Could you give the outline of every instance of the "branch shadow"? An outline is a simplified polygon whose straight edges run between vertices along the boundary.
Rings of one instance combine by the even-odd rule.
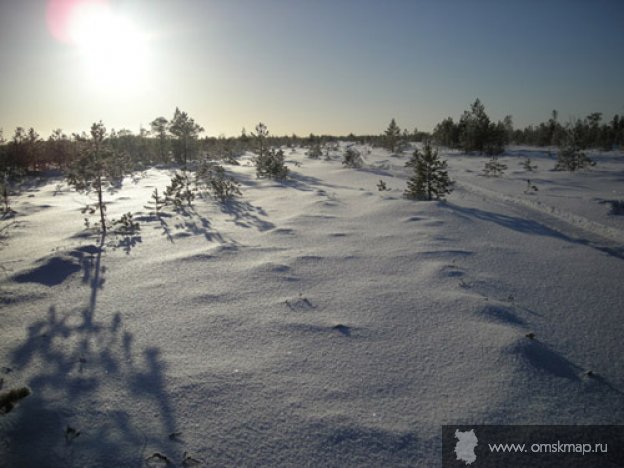
[[[162,229],[163,233],[171,243],[175,243],[169,225],[165,219],[170,218],[173,216],[169,213],[161,211],[157,213],[152,211],[149,215],[140,215],[134,218],[140,222],[149,222],[158,221],[159,225],[154,229]]]
[[[214,241],[222,243],[226,243],[225,238],[217,231],[212,227],[212,223],[205,217],[201,215],[192,207],[186,207],[176,210],[183,218],[181,222],[177,222],[174,227],[181,232],[175,235],[177,236],[196,235],[203,235],[207,241],[212,242]]]
[[[83,307],[61,313],[54,304],[50,305],[44,318],[36,319],[27,325],[25,339],[8,352],[16,374],[24,373],[32,394],[6,419],[8,423],[2,434],[9,448],[2,461],[11,466],[144,466],[146,447],[156,448],[174,459],[182,459],[181,448],[167,437],[177,429],[174,410],[166,388],[166,365],[157,347],[147,347],[141,351],[134,351],[134,335],[125,329],[121,312],[115,312],[107,322],[96,319],[99,292],[103,289],[105,268],[102,264],[104,235],[98,245],[83,247],[88,254],[83,259],[83,284],[89,288],[88,302]],[[78,431],[80,436],[66,437],[70,427]]]
[[[298,173],[300,172],[291,171],[288,178],[283,181],[282,185],[302,191],[316,191],[320,187],[324,187],[334,189],[350,189],[351,187],[336,185],[315,177]]]
[[[135,248],[139,243],[142,243],[142,237],[135,233],[129,233],[115,233],[115,238],[110,245],[113,249],[122,249],[128,256],[134,247]]]
[[[248,202],[232,199],[219,204],[219,207],[222,212],[231,216],[234,223],[238,226],[248,228],[254,228],[261,232],[275,228],[274,224],[261,218],[260,216],[267,216],[266,211],[260,207],[257,207]]]

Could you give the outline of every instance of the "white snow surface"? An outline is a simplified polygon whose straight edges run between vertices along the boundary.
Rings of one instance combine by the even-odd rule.
[[[499,179],[480,175],[487,157],[441,150],[456,188],[446,201],[422,202],[404,199],[409,152],[394,156],[382,149],[360,148],[366,161],[362,169],[343,168],[337,152],[331,161],[307,159],[304,148],[286,152],[291,177],[285,182],[257,179],[249,152],[226,170],[242,182],[242,198],[224,204],[202,197],[184,214],[166,208],[160,221],[145,208],[154,188],[165,189],[173,169],[153,168],[125,180],[120,190],[106,194],[109,219],[131,210],[142,225],[136,236],[107,235],[105,239],[84,229],[81,208],[94,197],[71,191],[61,179],[34,181],[12,200],[16,214],[0,251],[2,278],[0,282],[0,363],[4,390],[24,384],[33,392],[0,421],[0,466],[164,466],[164,456],[175,466],[440,466],[442,424],[615,424],[624,422],[624,215],[612,213],[612,200],[624,200],[624,154],[616,152],[590,154],[597,166],[576,172],[557,172],[546,150],[513,147],[501,159],[509,168]],[[519,164],[528,156],[539,168],[528,173]],[[381,178],[391,190],[380,192],[375,186]],[[68,426],[81,433],[77,438],[65,437]],[[524,194],[529,178],[539,191]]]

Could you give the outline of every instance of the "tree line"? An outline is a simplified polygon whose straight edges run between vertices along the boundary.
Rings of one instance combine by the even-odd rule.
[[[359,135],[333,136],[329,135],[289,136],[267,136],[267,145],[273,147],[314,147],[346,141],[386,148],[393,153],[402,151],[412,142],[430,141],[440,146],[491,155],[501,154],[509,143],[536,146],[569,146],[571,141],[580,149],[596,148],[610,150],[624,145],[624,116],[615,115],[610,121],[603,121],[601,113],[595,112],[582,119],[573,119],[564,124],[559,121],[557,110],[544,122],[521,129],[514,129],[511,115],[495,122],[488,115],[482,102],[477,98],[456,122],[451,116],[438,123],[431,134],[414,129],[401,129],[394,118],[383,133],[376,135]],[[249,149],[254,134],[243,129],[238,137],[200,137],[205,130],[186,113],[176,107],[173,118],[157,117],[145,128],[141,127],[137,134],[125,129],[109,131],[103,144],[117,153],[124,154],[128,163],[137,169],[147,165],[175,163],[184,166],[201,155],[232,161]],[[47,139],[42,138],[34,128],[17,127],[12,137],[5,139],[0,130],[0,172],[5,179],[23,174],[54,169],[65,171],[89,146],[90,135],[84,132],[68,134],[57,128]]]

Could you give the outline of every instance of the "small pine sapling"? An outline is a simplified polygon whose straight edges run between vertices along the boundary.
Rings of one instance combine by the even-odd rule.
[[[258,178],[263,177],[279,180],[285,179],[288,174],[288,169],[284,163],[285,159],[284,152],[280,149],[276,150],[271,148],[258,155],[255,159],[256,167],[256,173]]]
[[[185,204],[191,208],[195,195],[193,190],[192,190],[188,175],[186,173],[182,174],[176,172],[172,178],[169,186],[167,186],[164,193],[167,203],[171,203],[176,209],[182,209]]]
[[[210,159],[203,159],[200,163],[195,172],[195,187],[199,190],[210,186],[210,182],[213,180],[215,173],[217,167],[220,167],[216,162]]]
[[[377,185],[378,191],[388,191],[389,189],[387,187],[386,183],[382,180],[380,179],[379,183]]]
[[[343,157],[342,164],[348,167],[355,168],[360,168],[363,164],[363,158],[358,150],[350,146],[346,148],[345,152],[343,153]]]
[[[232,177],[226,175],[225,170],[221,165],[209,160],[206,160],[201,163],[196,172],[196,186],[199,188],[204,187],[212,192],[212,196],[223,202],[233,198],[241,193],[239,188],[240,184]]]
[[[160,218],[162,207],[166,206],[167,202],[165,198],[160,196],[157,188],[155,188],[151,196],[151,206],[146,206],[146,208],[152,210],[150,213]]]
[[[528,158],[522,162],[522,166],[526,171],[531,172],[537,170],[537,165],[532,164],[532,162],[530,158]]]
[[[90,205],[86,205],[80,210],[82,214],[94,215],[92,214],[94,214],[96,210],[96,206]],[[91,228],[91,222],[89,217],[85,215],[84,219],[84,223],[85,227],[87,230]],[[106,208],[104,205],[104,210],[105,212]]]
[[[566,143],[559,151],[555,170],[562,170],[573,171],[584,168],[588,166],[594,166],[595,162],[590,159],[579,147],[571,143]]]
[[[507,167],[504,163],[500,162],[496,156],[492,156],[490,160],[485,163],[483,171],[483,175],[490,177],[497,177],[502,176]]]
[[[133,220],[133,216],[131,212],[127,212],[129,213],[123,214],[119,220],[113,220],[113,225],[115,228],[115,233],[124,235],[133,234],[140,230],[140,226],[139,222]]]
[[[214,172],[214,174],[210,183],[214,196],[222,202],[232,199],[236,196],[241,196],[240,184],[233,178],[225,174],[225,169],[221,166],[217,166]]]
[[[566,131],[565,136],[559,148],[555,170],[562,170],[573,171],[584,168],[588,166],[594,166],[595,162],[588,157],[583,150],[586,146],[585,137],[580,129],[575,126],[570,126]]]
[[[85,150],[74,162],[70,167],[67,176],[68,183],[78,191],[83,192],[94,190],[97,196],[95,207],[99,209],[100,217],[99,227],[105,235],[107,227],[105,215],[106,205],[103,199],[104,189],[119,182],[123,177],[128,163],[124,157],[107,146],[105,141],[106,129],[101,121],[98,123],[94,123],[91,128],[91,134],[92,138]],[[92,208],[88,206],[82,213],[93,212]]]
[[[307,152],[307,156],[312,159],[319,159],[322,155],[323,154],[320,142],[316,141]]]
[[[411,158],[405,165],[413,169],[414,173],[407,181],[407,187],[404,193],[405,198],[416,200],[422,200],[443,199],[445,195],[451,193],[453,183],[448,176],[447,167],[447,162],[439,159],[438,151],[433,149],[429,141],[425,141],[422,152],[416,148]]]

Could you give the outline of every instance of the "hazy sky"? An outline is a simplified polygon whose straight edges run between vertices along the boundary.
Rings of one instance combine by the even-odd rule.
[[[624,0],[421,0],[128,0],[124,1],[86,0],[0,0],[0,125],[8,139],[16,126],[35,127],[44,138],[56,127],[68,132],[87,130],[92,122],[102,119],[108,128],[137,130],[158,116],[171,117],[176,106],[187,112],[212,135],[238,135],[243,127],[251,131],[258,121],[266,122],[272,134],[346,133],[381,133],[393,116],[402,128],[430,130],[446,116],[457,117],[479,96],[491,117],[498,120],[511,113],[518,128],[547,119],[552,109],[558,109],[562,120],[600,110],[607,118],[624,113]]]

